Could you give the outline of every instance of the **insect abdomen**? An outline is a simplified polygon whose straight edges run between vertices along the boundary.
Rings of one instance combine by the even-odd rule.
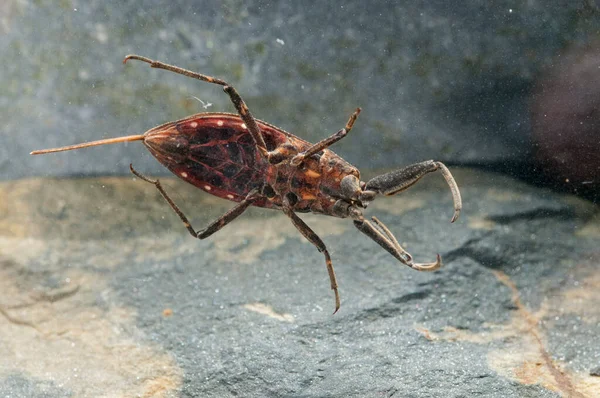
[[[241,201],[252,189],[263,185],[272,171],[272,167],[261,156],[243,121],[237,115],[214,113],[216,114],[200,114],[178,121],[159,126],[147,132],[144,142],[152,154],[173,173],[187,182],[211,194],[234,201]],[[268,146],[275,147],[286,140],[285,134],[269,125],[259,123]],[[268,203],[256,202],[258,206],[271,207]]]

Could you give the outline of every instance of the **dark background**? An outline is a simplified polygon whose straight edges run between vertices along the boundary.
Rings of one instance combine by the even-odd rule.
[[[329,2],[217,1],[32,2],[7,0],[0,5],[0,48],[3,58],[0,82],[0,133],[4,142],[0,149],[0,177],[99,175],[127,174],[130,161],[146,173],[166,173],[138,143],[33,158],[27,155],[31,150],[143,132],[156,125],[205,110],[197,98],[212,104],[207,111],[235,111],[220,88],[136,63],[122,65],[123,56],[134,53],[225,79],[237,87],[256,117],[271,122],[312,142],[339,130],[357,105],[364,109],[351,135],[333,149],[362,170],[387,169],[431,158],[456,164],[481,166],[543,182],[537,168],[565,146],[560,141],[532,165],[532,105],[544,100],[539,81],[567,58],[565,69],[577,64],[584,53],[598,54],[594,44],[599,35],[600,15],[595,1],[516,2],[374,1]],[[579,160],[578,169],[589,170],[577,182],[589,186],[598,170],[596,120],[591,131],[571,133],[591,136],[567,163]],[[592,88],[592,95],[568,112],[567,119],[584,107],[595,109],[600,89]],[[549,102],[576,95],[570,81],[552,92]],[[592,67],[580,85],[585,89],[598,84],[597,68]],[[533,143],[546,142],[548,126],[543,125]],[[577,115],[553,135],[558,135],[578,124]],[[557,176],[557,180],[574,182],[568,171]],[[591,153],[582,164],[578,151]],[[557,165],[551,164],[547,173],[555,176]]]

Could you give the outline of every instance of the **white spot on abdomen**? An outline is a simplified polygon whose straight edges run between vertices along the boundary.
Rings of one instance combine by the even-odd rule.
[[[242,123],[241,126],[242,129],[246,129],[247,127],[245,123]]]
[[[191,128],[196,128],[198,125],[198,123],[194,121],[195,122],[191,122],[190,125]]]
[[[181,177],[186,178],[187,178],[188,174],[186,172],[182,172],[180,173]]]
[[[223,126],[224,122],[222,120],[218,120],[217,123],[218,126]]]
[[[227,196],[228,199],[232,199],[235,197],[233,195],[229,194]]]
[[[206,185],[204,187],[205,190],[210,191],[212,188],[210,186]]]

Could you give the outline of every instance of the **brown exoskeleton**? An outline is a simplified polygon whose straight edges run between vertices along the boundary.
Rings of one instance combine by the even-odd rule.
[[[222,80],[136,55],[128,55],[124,61],[137,60],[148,63],[151,67],[163,69],[222,86],[236,108],[238,115],[223,113],[202,113],[152,128],[144,134],[103,140],[59,148],[35,151],[31,154],[41,154],[128,141],[142,141],[159,162],[180,178],[209,193],[239,203],[229,211],[202,230],[195,230],[186,217],[165,191],[158,180],[152,180],[139,173],[130,165],[132,173],[155,186],[180,218],[192,236],[203,240],[216,232],[240,215],[251,205],[282,210],[305,238],[324,254],[331,285],[335,295],[335,314],[341,305],[335,273],[328,250],[323,242],[298,216],[296,212],[307,212],[352,219],[355,226],[404,264],[418,271],[434,271],[442,265],[439,254],[433,263],[416,263],[410,254],[403,249],[388,228],[373,216],[372,223],[363,216],[363,210],[379,195],[394,195],[410,187],[426,174],[439,170],[449,185],[454,202],[453,223],[458,217],[462,207],[460,192],[452,175],[443,163],[431,160],[414,164],[382,175],[365,182],[360,181],[360,173],[356,168],[327,148],[347,135],[360,112],[360,107],[351,115],[345,127],[331,136],[315,144],[303,140],[275,126],[255,119],[234,87]]]

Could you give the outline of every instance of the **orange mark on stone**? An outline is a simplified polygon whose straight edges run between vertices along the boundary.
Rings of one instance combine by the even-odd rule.
[[[543,379],[544,375],[543,367],[544,363],[540,361],[524,361],[514,372],[518,379],[527,384],[536,384],[539,380]]]
[[[511,290],[511,300],[516,307],[520,317],[525,320],[528,326],[527,331],[531,334],[535,341],[541,358],[543,363],[553,377],[558,389],[570,397],[585,397],[575,389],[571,381],[558,367],[554,362],[545,348],[541,334],[538,328],[539,319],[530,312],[522,303],[520,298],[520,294],[516,285],[507,274],[498,270],[492,270],[492,272],[497,279]],[[516,370],[514,374],[518,377],[520,371]],[[526,382],[525,379],[520,381]]]
[[[172,392],[177,389],[179,385],[173,382],[172,378],[164,376],[160,376],[155,379],[151,380],[147,380],[144,384],[145,390],[142,395],[137,395],[144,398],[157,397],[166,397],[171,396]]]
[[[590,298],[595,297],[600,278],[583,278],[577,288],[564,291],[560,296],[553,296],[543,301],[539,310],[532,312],[521,300],[520,293],[516,284],[506,273],[497,270],[492,272],[496,279],[510,290],[511,300],[516,309],[508,323],[504,324],[485,323],[482,331],[474,332],[447,326],[440,332],[433,332],[423,325],[417,324],[413,327],[427,339],[433,341],[459,341],[487,345],[494,341],[503,341],[501,348],[491,350],[488,354],[488,365],[500,374],[524,385],[532,385],[537,384],[564,396],[580,398],[595,397],[600,389],[600,379],[568,369],[560,361],[554,360],[546,348],[543,319],[551,320],[568,309],[567,313],[580,314],[589,322],[597,320],[597,302]]]
[[[294,317],[290,314],[284,313],[277,313],[271,306],[261,303],[250,303],[243,306],[246,309],[284,322],[290,322],[290,323],[294,321]]]
[[[421,325],[415,325],[415,329],[423,335],[426,339],[430,341],[437,340],[437,336],[433,335],[432,334],[427,328]]]
[[[170,308],[165,308],[162,313],[163,316],[165,317],[169,317],[173,315],[173,310]]]

